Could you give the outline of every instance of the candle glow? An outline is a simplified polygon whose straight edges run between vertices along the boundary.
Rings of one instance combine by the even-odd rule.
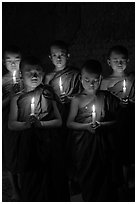
[[[96,122],[96,116],[95,105],[93,105],[92,108],[92,122],[94,126]]]
[[[61,77],[60,76],[59,82],[60,92],[63,93],[63,86]]]
[[[35,101],[34,96],[31,100],[31,115],[34,115],[35,107]]]
[[[123,84],[123,93],[126,93],[126,81],[124,79]]]
[[[13,84],[17,83],[16,82],[16,69],[13,73]]]

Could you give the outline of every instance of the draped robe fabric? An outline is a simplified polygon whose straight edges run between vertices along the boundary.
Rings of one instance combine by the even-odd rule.
[[[118,134],[120,139],[119,141],[120,143],[119,148],[121,160],[124,164],[128,165],[132,163],[135,163],[135,102],[135,78],[133,74],[129,74],[125,79],[126,81],[126,95],[129,99],[129,103],[121,108],[119,112],[118,123],[119,121],[119,126],[117,134]],[[123,97],[123,81],[118,81],[113,87],[109,87],[108,90],[109,91],[113,94],[120,99],[124,98]]]
[[[58,97],[58,101],[57,105],[61,115],[63,124],[61,129],[60,130],[60,135],[62,135],[62,145],[64,150],[67,155],[68,153],[66,149],[68,148],[66,147],[69,143],[69,139],[67,135],[68,135],[68,130],[66,127],[66,122],[68,117],[70,106],[70,100],[67,101],[69,102],[62,103],[60,99],[61,95],[61,92],[59,84],[60,79],[61,77],[63,91],[66,95],[67,96],[71,97],[79,92],[81,88],[80,78],[80,74],[78,70],[72,67],[68,66],[66,68],[60,71],[54,73],[53,77],[52,78],[49,83],[53,88]],[[69,161],[66,161],[66,166],[68,162]]]
[[[115,148],[113,142],[113,134],[114,126],[110,127],[100,127],[97,129],[95,134],[90,133],[87,131],[81,131],[71,130],[70,134],[71,138],[71,145],[70,147],[73,160],[74,172],[74,176],[77,176],[78,181],[79,181],[84,201],[89,201],[87,202],[96,201],[113,201],[114,197],[113,193],[112,176],[113,178],[112,171],[112,162],[115,156]],[[106,91],[100,91],[97,93],[97,97],[94,104],[96,108],[96,119],[99,121],[110,121],[116,119],[115,115],[119,105],[119,100],[115,97]],[[92,121],[91,108],[94,102],[90,102],[77,111],[78,113],[75,119],[76,122],[83,123],[88,123]]]
[[[49,84],[52,86],[56,94],[60,97],[61,93],[59,85],[60,76],[62,81],[63,91],[68,96],[72,96],[74,94],[78,93],[80,86],[79,76],[79,72],[75,69],[70,67],[66,67],[66,68],[62,70],[55,73],[53,78],[51,80]]]
[[[134,101],[135,97],[135,79],[133,74],[131,74],[125,77],[126,87],[126,92],[125,97],[128,97],[129,99]],[[108,90],[113,94],[119,98],[122,99],[123,97],[123,80],[120,80],[111,87],[108,87]]]
[[[51,179],[51,173],[50,169],[52,164],[52,150],[53,134],[55,134],[55,129],[48,129],[36,128],[32,127],[31,129],[16,132],[14,131],[18,138],[18,144],[16,148],[17,150],[17,171],[20,173],[21,183],[22,201],[29,202],[33,201],[37,202],[48,201],[50,198],[50,193],[52,184],[50,183]],[[54,98],[54,94],[51,92],[50,87],[41,85],[33,91],[26,93],[25,92],[20,95],[17,102],[18,108],[18,121],[25,121],[27,117],[31,114],[31,100],[33,96],[35,100],[35,115],[42,121],[50,120],[54,118],[53,112],[52,101]]]
[[[9,101],[6,105],[2,110],[2,135],[3,153],[3,162],[5,166],[8,170],[13,171],[12,165],[15,165],[11,162],[12,160],[12,158],[15,153],[14,149],[14,145],[16,142],[16,138],[11,138],[10,132],[8,128],[8,120],[10,108],[10,99]],[[4,100],[8,97],[10,98],[12,94],[13,86],[13,78],[11,73],[6,73],[2,78],[2,100]],[[23,89],[23,85],[22,80],[21,80],[18,75],[17,79],[16,77],[17,84],[15,85],[16,87],[16,91],[17,93],[21,91]]]
[[[64,182],[63,167],[64,169],[61,151],[60,135],[58,133],[58,128],[53,128],[49,129],[43,128],[36,128],[32,127],[31,129],[20,131],[10,131],[10,136],[12,139],[12,148],[9,168],[14,172],[20,173],[21,185],[21,191],[22,201],[27,202],[31,202],[54,201],[54,200],[63,201],[60,199],[66,199]],[[18,96],[17,104],[18,108],[18,121],[25,121],[27,117],[31,114],[31,100],[33,96],[35,100],[35,115],[42,121],[51,120],[55,118],[53,111],[52,100],[55,100],[55,96],[51,87],[47,85],[41,85],[34,90],[26,93],[22,91]],[[60,183],[57,182],[60,178]]]

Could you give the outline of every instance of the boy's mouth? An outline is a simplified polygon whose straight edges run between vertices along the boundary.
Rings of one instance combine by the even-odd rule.
[[[37,81],[37,78],[33,79],[30,81],[33,83],[37,83],[38,79]]]

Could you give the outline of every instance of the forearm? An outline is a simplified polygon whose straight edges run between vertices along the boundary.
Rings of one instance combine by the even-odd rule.
[[[83,124],[85,123],[72,122],[68,122],[67,125],[68,128],[78,130],[87,130],[88,126],[89,128],[90,123],[87,123]]]
[[[116,121],[109,121],[105,122],[99,122],[100,125],[104,127],[112,126],[112,125],[116,124]]]
[[[40,121],[42,128],[46,128],[59,127],[63,124],[62,123],[60,119],[53,119],[55,120],[45,121]]]
[[[8,128],[11,130],[19,131],[23,130],[28,129],[27,124],[26,126],[26,122],[23,122],[13,121],[8,123]]]

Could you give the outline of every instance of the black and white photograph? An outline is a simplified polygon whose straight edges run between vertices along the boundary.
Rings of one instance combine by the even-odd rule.
[[[1,2],[2,8],[2,89],[2,135],[1,139],[2,147],[2,202],[135,202],[135,2],[50,2],[6,2]]]

